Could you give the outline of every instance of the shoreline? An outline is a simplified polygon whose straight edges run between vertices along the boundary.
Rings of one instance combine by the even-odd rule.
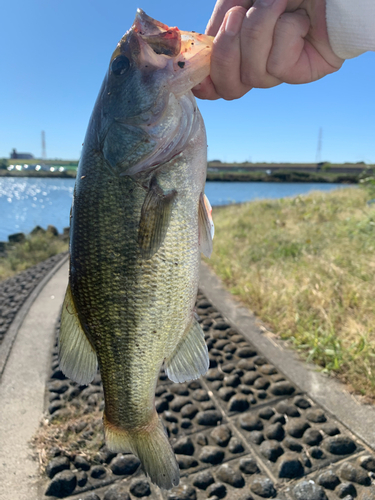
[[[270,173],[266,171],[242,172],[208,172],[206,180],[212,182],[265,182],[278,183],[289,182],[308,183],[312,182],[327,183],[358,184],[362,177],[362,171],[357,174],[339,173],[321,173],[287,170],[277,170]],[[75,171],[52,172],[18,171],[0,171],[0,178],[49,178],[76,179]]]
[[[309,183],[313,182],[318,183],[331,183],[354,184],[358,184],[361,178],[360,174],[321,174],[310,173],[295,171],[280,171],[269,174],[265,172],[243,173],[216,173],[208,172],[206,181],[217,182],[258,182],[281,183]]]
[[[332,163],[328,162],[312,163],[251,163],[247,162],[237,163],[229,163],[218,160],[209,160],[207,164],[207,180],[211,182],[302,182],[336,183],[351,184],[359,183],[363,178],[374,175],[375,165],[362,162],[352,163]],[[27,164],[14,166],[15,160],[6,159],[0,165],[0,177],[26,177],[59,178],[68,179],[75,178],[77,174],[78,160],[48,160],[34,159]],[[39,166],[38,170],[34,169]]]
[[[0,170],[0,179],[4,177],[9,178],[9,177],[20,178],[26,177],[39,178],[55,178],[74,179],[76,176],[76,172],[72,170],[69,170],[61,172],[55,172],[41,171],[37,172],[32,170],[30,171],[16,171]]]

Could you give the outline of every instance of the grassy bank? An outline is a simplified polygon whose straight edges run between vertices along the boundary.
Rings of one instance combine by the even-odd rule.
[[[219,181],[254,182],[309,182],[332,183],[358,183],[361,177],[361,171],[357,174],[328,172],[324,173],[307,172],[287,170],[282,170],[278,171],[275,171],[270,174],[260,171],[248,172],[234,171],[212,172],[208,171],[207,176],[207,181]]]
[[[366,204],[371,196],[363,189],[348,188],[327,193],[315,193],[290,199],[252,202],[247,204],[214,209],[215,232],[214,251],[209,264],[222,279],[230,291],[237,296],[280,337],[289,340],[305,357],[337,375],[359,392],[371,398],[375,398],[375,284],[374,280],[375,262],[375,204]]]
[[[19,243],[12,245],[8,245],[5,254],[0,255],[0,281],[4,280],[18,273],[47,259],[52,256],[68,250],[68,242],[48,232],[29,235],[23,243]]]
[[[48,171],[44,171],[26,170],[18,171],[14,170],[10,171],[2,169],[0,169],[0,177],[17,177],[21,178],[25,177],[42,178],[76,178],[76,170],[66,170],[61,172],[57,171],[52,172]]]
[[[236,163],[224,163],[218,160],[208,161],[207,181],[264,182],[313,182],[336,183],[358,183],[363,175],[374,171],[375,165],[367,165],[363,162],[336,164],[324,162],[318,164],[314,163],[252,163],[248,162]],[[44,160],[40,159],[22,160],[0,158],[0,177],[53,177],[72,178],[76,176],[78,160]],[[26,169],[22,167],[25,163],[30,166]],[[36,171],[36,165],[43,166]],[[8,170],[11,165],[17,167]],[[55,170],[51,171],[52,166]]]
[[[46,177],[69,178],[75,178],[78,165],[78,160],[64,160],[54,159],[56,160],[49,159],[47,160],[34,158],[30,159],[16,159],[0,158],[0,177]],[[53,167],[53,172],[49,169]],[[9,166],[13,169],[8,170]],[[23,167],[27,164],[27,168]]]
[[[207,176],[207,181],[230,182],[312,182],[333,183],[358,183],[361,177],[361,173],[356,174],[350,173],[338,173],[334,172],[322,173],[279,170],[269,174],[263,171],[246,172],[238,171],[228,171],[212,172],[208,171]],[[30,177],[39,178],[43,177],[54,178],[76,178],[76,169],[65,170],[61,172],[57,170],[53,172],[49,171],[21,170],[22,171],[13,170],[9,171],[5,169],[0,169],[0,177]]]

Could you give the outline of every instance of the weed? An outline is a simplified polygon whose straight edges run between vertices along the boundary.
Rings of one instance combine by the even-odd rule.
[[[0,257],[0,281],[8,278],[56,254],[64,252],[68,250],[68,242],[60,239],[48,232],[28,236],[23,243],[18,243],[8,247],[5,256]]]
[[[319,365],[327,372],[334,373],[358,391],[370,397],[375,398],[375,304],[373,298],[375,294],[374,272],[375,268],[375,204],[366,203],[373,193],[364,189],[348,188],[326,193],[322,192],[280,200],[258,201],[214,210],[215,234],[214,251],[209,264],[231,290],[280,336],[288,340],[309,360]]]

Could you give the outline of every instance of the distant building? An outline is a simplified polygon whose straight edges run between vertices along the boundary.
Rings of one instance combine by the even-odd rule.
[[[10,159],[33,159],[34,157],[32,154],[28,153],[18,153],[15,148],[11,151]]]

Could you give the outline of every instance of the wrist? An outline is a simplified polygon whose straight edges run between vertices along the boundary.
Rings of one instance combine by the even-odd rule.
[[[318,51],[328,64],[334,68],[338,69],[342,66],[344,59],[337,54],[334,50],[329,36],[327,20],[327,2],[330,0],[304,0],[301,7],[305,9],[310,19],[311,25],[310,33],[306,38],[315,48]]]

